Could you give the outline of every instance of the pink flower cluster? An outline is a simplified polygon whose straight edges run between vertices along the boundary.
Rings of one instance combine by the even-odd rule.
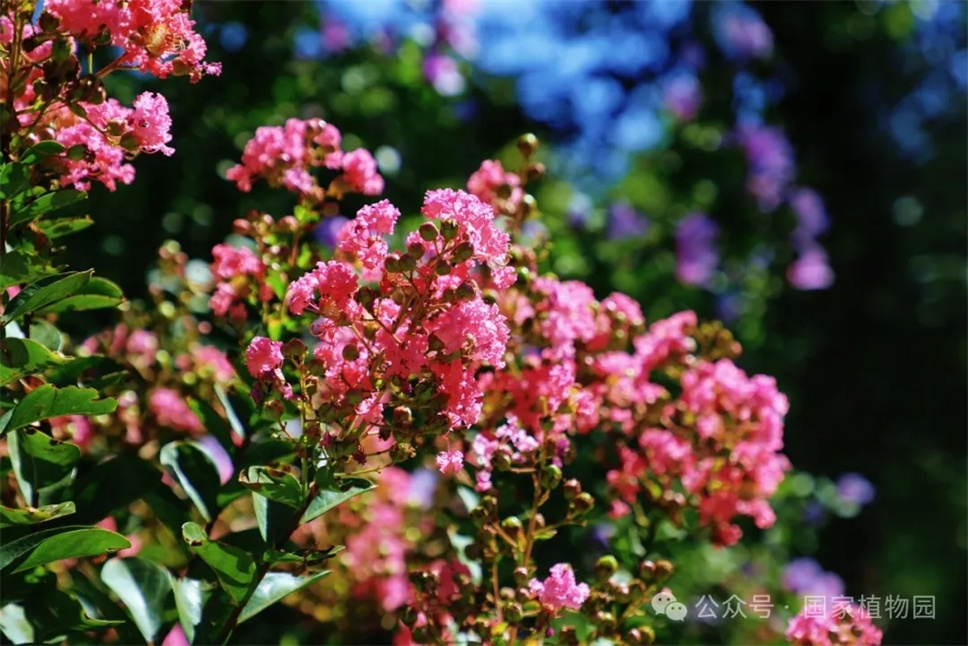
[[[44,4],[45,11],[59,19],[61,28],[88,45],[96,44],[96,38],[106,31],[109,35],[111,44],[124,49],[119,62],[125,66],[136,68],[142,72],[165,78],[169,75],[188,75],[194,83],[204,75],[218,75],[222,71],[219,63],[205,63],[206,43],[194,30],[194,23],[183,0],[129,0],[122,2],[91,0],[47,0]]]
[[[264,282],[266,271],[265,263],[248,247],[237,248],[226,244],[218,244],[212,250],[213,255],[212,272],[217,280],[216,289],[210,300],[210,305],[214,313],[220,316],[228,316],[235,320],[245,320],[247,316],[246,311],[246,303],[250,295],[256,296],[259,301],[268,301],[274,296],[271,287]]]
[[[869,615],[862,607],[852,604],[833,608],[828,615],[814,616],[803,611],[790,620],[785,635],[790,644],[809,646],[832,646],[843,645],[866,646],[878,646],[882,640],[882,631],[873,624]]]
[[[496,213],[507,214],[513,213],[521,203],[524,193],[519,176],[504,169],[500,161],[492,160],[485,160],[477,171],[470,176],[467,183],[467,188],[469,192],[493,207]]]
[[[171,122],[167,101],[162,95],[145,92],[136,98],[132,108],[127,108],[111,98],[101,103],[84,105],[85,117],[80,117],[66,107],[59,108],[48,120],[55,140],[68,148],[82,146],[85,153],[79,158],[63,157],[59,160],[63,168],[61,184],[74,186],[82,190],[89,190],[91,180],[99,181],[114,192],[118,181],[127,185],[133,181],[135,173],[133,166],[125,162],[137,152],[153,153],[158,152],[171,156],[175,150],[165,144],[171,140],[170,130]]]
[[[566,607],[577,611],[588,597],[590,592],[589,586],[585,583],[577,583],[571,565],[564,563],[559,563],[551,568],[549,577],[543,582],[533,578],[529,583],[529,590],[543,605],[548,606],[554,613]]]
[[[266,126],[258,128],[253,138],[246,143],[241,163],[229,169],[226,175],[241,191],[250,192],[254,180],[263,179],[273,187],[283,187],[305,199],[318,203],[329,197],[340,198],[346,191],[378,196],[383,191],[384,181],[377,171],[376,161],[368,151],[362,148],[347,152],[341,150],[341,134],[336,127],[319,119],[302,120],[291,118],[282,126]],[[320,167],[341,172],[325,190],[310,171]]]
[[[441,430],[474,424],[481,414],[482,396],[474,374],[482,364],[502,368],[509,330],[497,306],[483,301],[480,285],[485,270],[494,283],[507,287],[515,274],[507,269],[508,236],[495,225],[492,209],[467,193],[440,189],[427,194],[423,211],[430,221],[406,237],[406,253],[390,252],[385,236],[393,232],[399,213],[387,200],[363,208],[340,233],[334,260],[318,263],[315,269],[291,283],[286,296],[290,313],[297,316],[310,312],[317,317],[309,328],[317,343],[312,353],[321,375],[313,402],[314,408],[351,411],[363,427],[382,425],[384,406],[423,407]]]

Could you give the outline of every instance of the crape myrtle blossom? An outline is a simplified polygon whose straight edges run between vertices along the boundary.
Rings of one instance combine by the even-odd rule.
[[[250,192],[255,180],[263,179],[272,187],[282,187],[313,203],[321,203],[327,197],[338,198],[348,192],[377,195],[383,191],[384,181],[377,171],[377,165],[369,151],[361,148],[346,153],[341,149],[342,135],[336,127],[320,119],[302,120],[290,117],[283,126],[264,126],[257,129],[254,137],[245,144],[241,162],[227,171],[226,178],[234,182],[240,191]],[[325,188],[320,185],[318,179],[311,171],[317,168],[324,168],[336,174]]]
[[[789,621],[785,635],[790,644],[808,646],[835,646],[839,644],[849,644],[857,646],[878,646],[882,639],[882,631],[873,624],[869,615],[865,609],[855,604],[834,604],[827,614],[819,616],[805,609]]]
[[[549,577],[542,582],[537,579],[532,579],[529,584],[529,590],[541,603],[548,606],[557,611],[563,608],[579,609],[589,595],[589,586],[585,583],[577,583],[571,566],[566,563],[559,563],[551,568]]]

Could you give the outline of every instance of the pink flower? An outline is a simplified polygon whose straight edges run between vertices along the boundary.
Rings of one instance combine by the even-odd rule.
[[[859,646],[878,646],[882,639],[882,631],[872,624],[868,611],[854,604],[835,604],[827,616],[806,615],[806,609],[790,620],[785,635],[790,644],[809,646],[834,646],[844,644]]]
[[[425,216],[432,219],[452,220],[458,224],[459,231],[473,246],[476,258],[483,261],[491,261],[501,265],[506,264],[510,236],[495,225],[493,209],[476,197],[465,192],[448,189],[427,191],[422,211]]]
[[[149,396],[149,408],[157,418],[160,424],[176,429],[197,433],[203,430],[202,423],[188,405],[185,398],[179,392],[166,388],[155,388]]]
[[[520,203],[525,193],[520,186],[520,177],[516,174],[505,171],[499,160],[486,160],[481,165],[479,169],[468,179],[467,186],[469,192],[491,206],[497,211],[506,211],[509,205],[512,212]],[[502,189],[507,190],[507,197],[503,199],[497,194]]]
[[[164,145],[171,140],[170,128],[172,123],[169,113],[168,103],[162,95],[145,92],[136,97],[133,105],[134,110],[130,118],[133,132],[139,143],[141,150],[145,152],[161,152],[167,156],[173,155],[174,149]]]
[[[246,351],[246,365],[251,375],[256,378],[262,378],[268,373],[273,373],[283,364],[282,342],[274,342],[267,338],[259,336],[253,339]]]
[[[460,472],[463,466],[463,453],[458,450],[453,451],[444,451],[439,453],[436,457],[436,464],[441,473],[447,475],[455,475]]]
[[[367,195],[378,195],[383,191],[384,181],[377,171],[377,164],[372,155],[366,149],[358,149],[343,155],[343,179],[352,190]]]
[[[578,610],[590,593],[589,586],[585,583],[576,584],[574,573],[570,565],[566,563],[559,563],[551,568],[549,577],[543,582],[533,578],[529,583],[529,589],[532,595],[536,596],[542,604],[550,607],[556,612],[564,608]]]
[[[249,247],[236,248],[226,244],[218,244],[211,250],[214,258],[213,271],[219,278],[228,280],[238,276],[250,275],[263,279],[265,272],[265,266]]]

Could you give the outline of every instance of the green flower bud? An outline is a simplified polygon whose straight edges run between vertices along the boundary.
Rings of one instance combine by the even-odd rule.
[[[456,221],[447,219],[441,223],[440,233],[445,241],[451,241],[455,239],[459,232],[459,226]]]
[[[535,154],[539,147],[539,139],[532,133],[528,133],[521,136],[517,141],[517,147],[522,156],[526,159]]]
[[[597,560],[595,568],[598,578],[606,579],[610,577],[617,571],[619,566],[616,558],[612,555],[604,555]]]
[[[561,483],[562,477],[561,469],[557,465],[549,464],[542,469],[540,478],[540,482],[543,487],[548,490],[553,490]]]
[[[421,238],[425,241],[430,242],[436,239],[439,233],[436,226],[431,222],[426,222],[421,224],[418,230]]]

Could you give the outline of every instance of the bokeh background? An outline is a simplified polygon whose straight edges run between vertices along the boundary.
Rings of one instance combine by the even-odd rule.
[[[966,140],[966,4],[957,1],[740,3],[537,1],[196,2],[194,13],[224,73],[193,86],[182,78],[155,85],[135,75],[109,77],[114,95],[129,99],[144,89],[162,90],[172,106],[175,156],[140,158],[137,183],[112,193],[96,188],[86,208],[103,215],[65,255],[73,267],[96,266],[134,298],[142,294],[159,245],[171,237],[202,262],[249,207],[282,215],[293,206],[286,197],[258,191],[241,195],[223,176],[257,126],[281,124],[288,117],[322,116],[342,129],[347,150],[361,144],[375,152],[387,183],[386,198],[414,214],[427,187],[463,184],[484,158],[515,161],[514,138],[526,131],[538,133],[549,173],[537,192],[543,219],[528,234],[554,241],[546,269],[589,282],[601,296],[617,288],[638,298],[651,320],[685,308],[726,321],[744,345],[743,368],[775,375],[792,402],[786,432],[788,454],[796,468],[819,476],[807,484],[823,495],[822,483],[861,484],[854,510],[836,515],[820,504],[803,515],[811,537],[801,550],[842,578],[849,595],[935,595],[937,618],[884,621],[886,643],[968,643],[966,440]]]

